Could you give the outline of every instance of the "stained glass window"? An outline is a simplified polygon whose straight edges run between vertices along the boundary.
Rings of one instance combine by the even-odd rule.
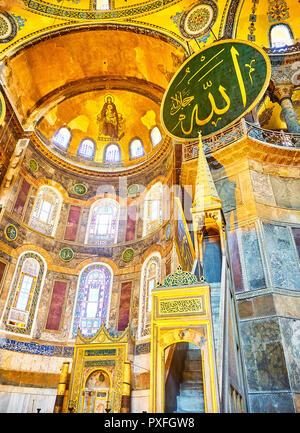
[[[270,34],[270,43],[272,48],[276,48],[293,45],[292,34],[289,26],[281,23],[282,24],[277,24],[271,27]]]
[[[63,149],[67,149],[71,140],[71,135],[70,130],[66,127],[62,127],[56,131],[53,137],[52,142],[57,146]]]
[[[30,222],[30,226],[34,229],[51,236],[55,234],[54,233],[59,216],[62,200],[58,192],[53,188],[45,186],[39,190],[36,201],[31,218]]]
[[[142,141],[139,139],[135,139],[131,141],[130,146],[130,157],[133,158],[139,158],[143,156],[144,156],[144,149]]]
[[[95,334],[101,326],[102,322],[107,326],[108,314],[108,309],[113,275],[111,269],[106,265],[99,263],[95,263],[86,267],[80,274],[78,292],[73,325],[72,332],[72,336],[75,337],[78,329],[79,328],[82,335],[86,336],[90,336]]]
[[[87,233],[86,243],[93,245],[103,245],[112,243],[116,242],[117,233],[119,217],[119,204],[115,200],[109,199],[102,199],[95,203],[95,205],[91,208],[91,212],[89,226]]]
[[[162,212],[162,208],[163,188],[161,183],[157,183],[153,185],[146,195],[145,199],[144,208],[144,218],[143,233],[143,237],[150,233],[158,227],[162,223],[163,217]]]
[[[29,333],[31,329],[41,286],[42,280],[45,270],[44,262],[40,256],[33,252],[28,252],[21,255],[18,262],[7,305],[3,319],[3,323],[6,325],[6,329],[13,331],[11,332]]]
[[[161,279],[161,257],[159,253],[155,253],[146,259],[143,265],[141,274],[140,299],[139,328],[138,332],[140,337],[144,337],[150,335],[151,314],[152,304],[152,299],[151,295],[152,291],[157,285]]]
[[[121,158],[120,155],[120,150],[119,146],[115,144],[110,144],[112,145],[108,145],[106,149],[105,154],[104,160],[107,162],[120,162]]]
[[[151,140],[153,147],[154,147],[160,143],[162,139],[162,136],[160,131],[158,127],[156,126],[151,130],[150,134]]]
[[[90,139],[86,139],[82,140],[79,146],[77,153],[80,156],[91,159],[94,157],[95,149],[95,143]]]

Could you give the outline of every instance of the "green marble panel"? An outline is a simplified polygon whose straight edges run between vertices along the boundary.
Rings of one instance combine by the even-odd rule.
[[[247,379],[249,391],[254,391],[289,390],[290,388],[288,375],[284,353],[281,340],[281,335],[279,323],[279,319],[275,318],[266,319],[251,321],[246,321],[241,323],[241,331],[242,345],[246,369]]]

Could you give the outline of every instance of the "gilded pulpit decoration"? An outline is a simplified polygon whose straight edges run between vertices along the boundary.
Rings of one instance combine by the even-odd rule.
[[[177,268],[176,272],[173,274],[168,275],[161,285],[159,284],[158,283],[157,287],[170,287],[185,286],[189,286],[194,285],[199,283],[196,276],[193,274],[189,272],[183,271],[182,267],[179,265]]]
[[[269,58],[262,49],[248,42],[233,40],[226,40],[217,42],[188,58],[173,77],[165,94],[161,106],[161,115],[162,123],[167,133],[177,140],[190,140],[198,137],[200,130],[202,134],[202,138],[210,136],[227,128],[253,109],[264,93],[269,83],[271,67]]]
[[[164,300],[160,301],[159,306],[159,315],[173,315],[185,313],[194,314],[203,314],[204,312],[203,297],[196,297],[192,298],[183,298]]]
[[[97,117],[97,121],[99,130],[98,135],[98,140],[110,140],[112,139],[119,140],[123,137],[124,133],[125,125],[125,120],[122,114],[117,111],[117,107],[114,101],[113,96],[107,94],[104,98],[104,103],[102,107],[100,112]]]

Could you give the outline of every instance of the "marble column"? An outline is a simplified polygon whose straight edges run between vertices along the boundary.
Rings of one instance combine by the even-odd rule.
[[[291,98],[293,93],[294,87],[292,84],[280,84],[275,86],[273,93],[276,98],[281,106],[283,116],[287,126],[288,132],[293,133],[300,133],[300,128],[299,124],[292,102]]]

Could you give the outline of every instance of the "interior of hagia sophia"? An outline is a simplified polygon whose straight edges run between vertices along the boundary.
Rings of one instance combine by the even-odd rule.
[[[300,0],[0,0],[0,382],[0,413],[126,413],[159,412],[173,413],[300,412],[300,152]],[[268,65],[265,85],[251,107],[221,129],[206,136],[182,140],[176,138],[162,120],[162,103],[165,93],[182,65],[198,53],[229,40],[257,49]],[[251,84],[256,76],[255,64],[249,62],[247,72]],[[231,100],[231,113],[238,112],[237,102]]]

